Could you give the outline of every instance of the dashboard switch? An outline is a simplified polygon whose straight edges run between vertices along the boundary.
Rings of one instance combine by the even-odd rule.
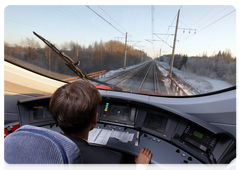
[[[185,154],[181,154],[181,156],[186,157],[186,155]]]
[[[173,138],[177,140],[178,138],[179,140],[180,135],[177,133],[176,133]]]
[[[139,142],[139,137],[140,131],[139,133],[140,129],[141,128],[137,128],[137,133],[135,142],[135,146],[138,146]]]

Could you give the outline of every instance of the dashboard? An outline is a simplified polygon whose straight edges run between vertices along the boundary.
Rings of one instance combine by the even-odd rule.
[[[143,147],[148,147],[153,154],[151,161],[151,163],[162,164],[200,164],[223,163],[228,163],[228,157],[236,148],[236,140],[234,136],[229,133],[198,118],[180,111],[161,105],[148,102],[144,102],[136,99],[130,99],[118,96],[102,95],[102,101],[98,107],[98,122],[95,128],[104,129],[130,133],[134,134],[133,140],[125,143],[111,137],[105,146],[99,146],[125,153],[136,157]],[[21,126],[28,124],[31,125],[44,127],[59,132],[61,131],[52,118],[49,108],[49,103],[50,97],[35,97],[37,98],[24,99],[18,101],[18,107],[19,121]]]

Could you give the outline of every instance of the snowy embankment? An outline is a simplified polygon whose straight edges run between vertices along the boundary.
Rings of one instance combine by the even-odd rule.
[[[213,79],[207,77],[197,76],[197,75],[193,73],[189,73],[184,71],[181,71],[173,67],[173,72],[181,81],[186,83],[193,88],[200,94],[207,93],[224,89],[228,88],[233,86],[233,85],[227,82],[221,80]],[[158,66],[159,70],[163,72],[166,76],[170,73],[168,71],[170,68],[169,64],[165,62],[159,62],[157,61],[158,64],[160,64],[160,66]],[[182,87],[188,94],[192,95],[197,94],[194,92],[186,86],[185,86],[179,82],[178,82],[180,87]]]
[[[144,62],[136,65],[126,67],[125,69],[121,68],[117,70],[112,70],[108,72],[107,72],[105,76],[108,77],[110,77],[117,74],[122,72],[125,71],[132,69],[141,65],[145,64],[147,62]],[[146,61],[148,62],[150,61]]]
[[[127,71],[134,68],[144,64],[147,62],[150,62],[148,61],[135,65],[129,66],[124,69],[122,68],[115,70],[111,70],[107,72],[106,72],[105,76],[101,77],[101,75],[99,79],[101,81],[103,81],[109,78],[110,77],[114,76],[115,75],[119,74],[124,71]]]

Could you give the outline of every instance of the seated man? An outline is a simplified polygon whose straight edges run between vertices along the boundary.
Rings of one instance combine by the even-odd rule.
[[[50,110],[55,121],[61,129],[63,134],[72,140],[80,149],[83,159],[83,163],[95,163],[99,164],[101,163],[105,164],[110,163],[124,163],[124,159],[122,153],[117,152],[103,148],[89,145],[87,141],[89,132],[94,128],[97,122],[98,112],[97,108],[102,99],[102,98],[96,87],[89,83],[84,81],[78,81],[64,85],[56,90],[52,96],[49,104]],[[142,148],[137,158],[135,158],[135,163],[140,164],[147,164],[150,162],[152,154],[148,148]]]

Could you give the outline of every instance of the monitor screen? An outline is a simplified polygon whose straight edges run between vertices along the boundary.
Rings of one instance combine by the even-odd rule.
[[[203,135],[203,134],[197,131],[194,131],[193,135],[201,139],[202,139]]]
[[[164,133],[165,129],[167,124],[168,118],[162,114],[158,112],[148,112],[143,124],[143,127],[159,132]]]
[[[46,121],[53,120],[52,116],[50,112],[49,107],[48,105],[44,106],[33,106],[32,108],[32,112],[30,114],[30,123],[42,122]]]
[[[122,123],[132,125],[134,125],[135,116],[136,108],[133,108],[128,105],[123,105],[111,103],[105,103],[104,110],[101,115],[101,120],[105,120],[118,123]]]

